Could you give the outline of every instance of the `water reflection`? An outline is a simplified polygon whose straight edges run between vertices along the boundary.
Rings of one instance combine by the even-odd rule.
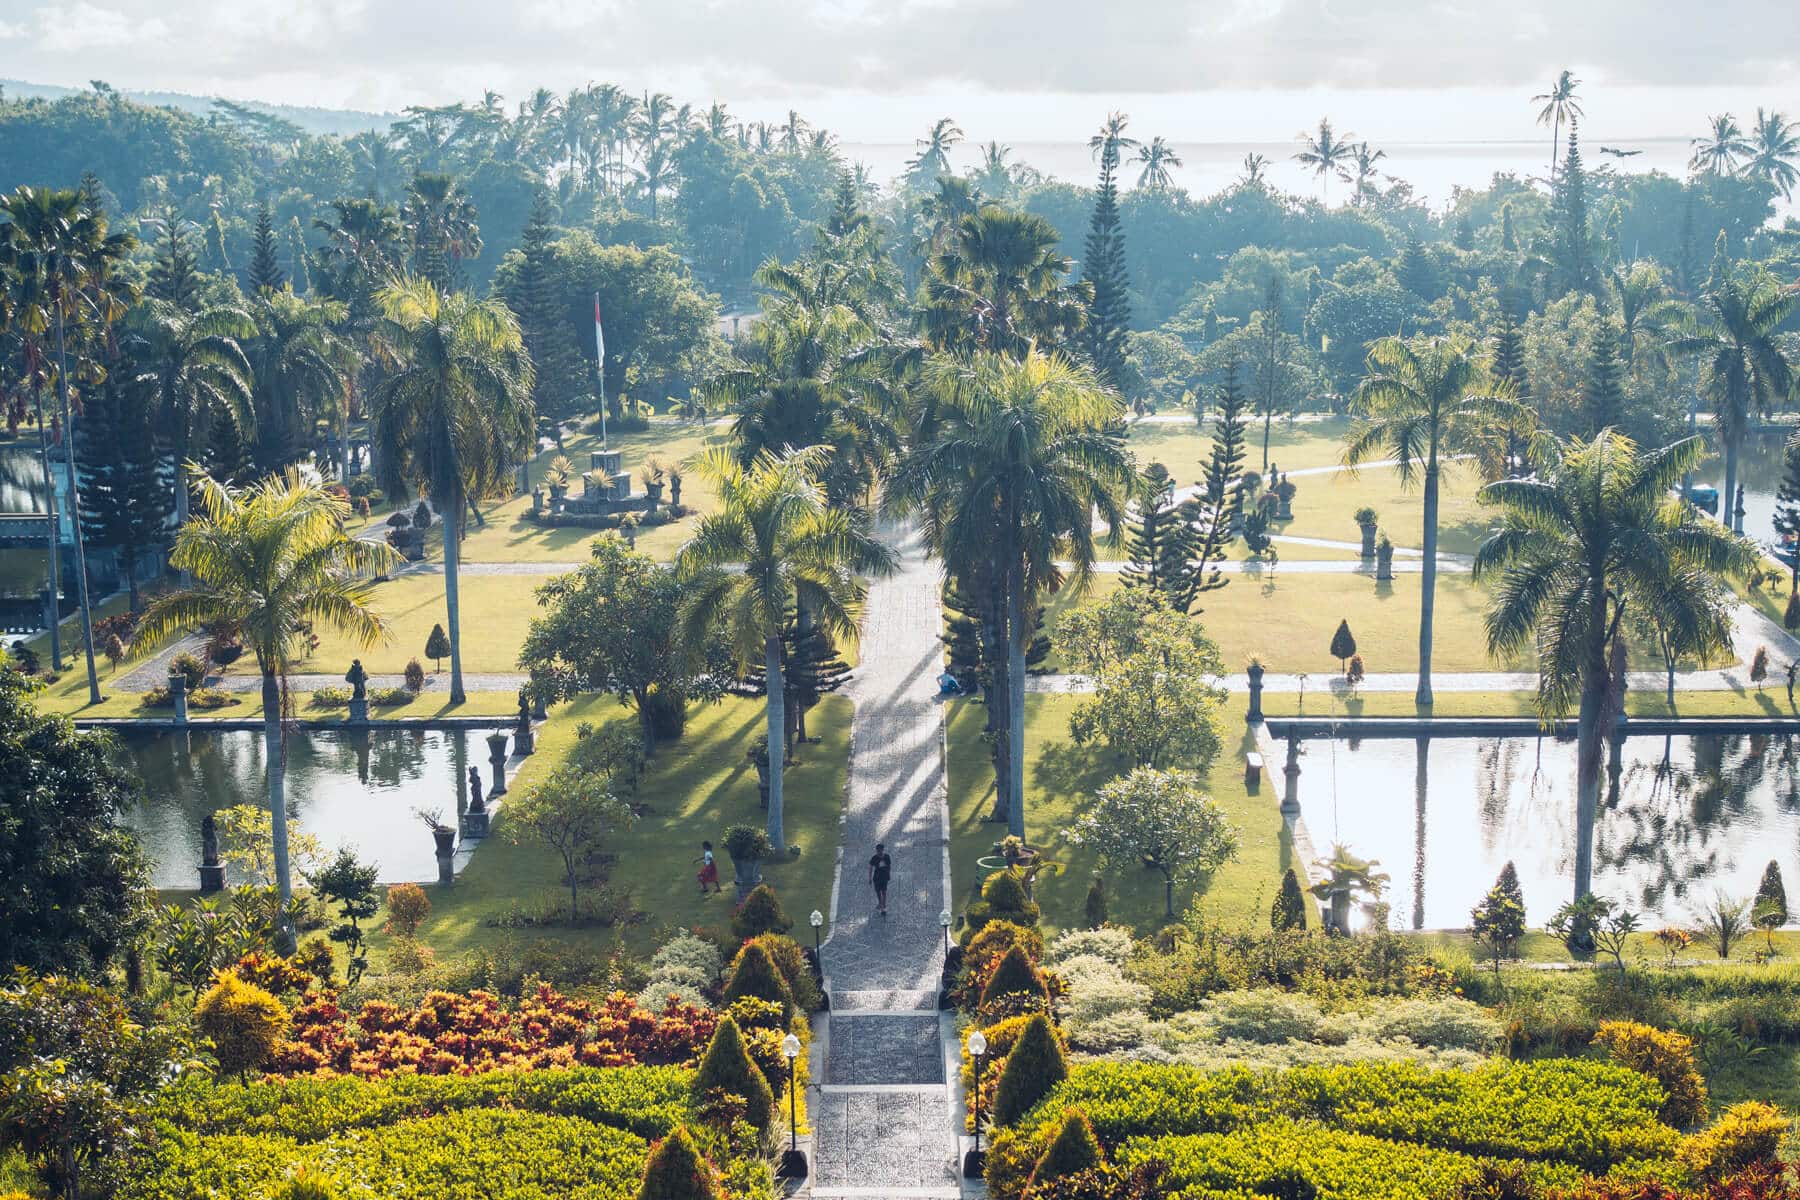
[[[1573,869],[1576,744],[1551,738],[1437,738],[1307,744],[1298,794],[1315,846],[1341,841],[1360,855],[1375,857],[1412,885],[1390,889],[1395,928],[1460,927],[1508,860],[1514,861],[1524,888],[1529,920],[1540,926],[1568,896]],[[1594,890],[1625,902],[1650,922],[1683,921],[1718,888],[1737,898],[1752,895],[1768,859],[1775,858],[1789,879],[1800,878],[1800,746],[1792,736],[1760,734],[1623,738],[1610,752],[1595,834]],[[1409,769],[1414,780],[1410,821],[1397,808],[1398,782]]]
[[[454,824],[466,806],[466,774],[474,733],[462,729],[290,733],[287,745],[287,794],[291,816],[329,851],[341,845],[352,846],[363,860],[379,863],[383,882],[436,880],[437,871],[432,838],[413,814],[415,808],[441,809],[447,822]],[[196,886],[200,821],[211,812],[239,803],[264,804],[265,791],[263,735],[252,732],[122,734],[121,752],[146,785],[147,801],[127,818],[143,840],[157,887],[187,888]]]

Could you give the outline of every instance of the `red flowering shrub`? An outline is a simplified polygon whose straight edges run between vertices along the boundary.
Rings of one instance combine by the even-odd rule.
[[[1682,1190],[1657,1182],[1626,1182],[1609,1178],[1588,1178],[1571,1190],[1552,1193],[1556,1200],[1800,1200],[1800,1187],[1789,1173],[1778,1165],[1760,1164],[1742,1170],[1720,1181],[1698,1185],[1693,1190]]]
[[[290,1036],[278,1049],[270,1072],[281,1075],[340,1074],[374,1077],[397,1073],[464,1074],[502,1069],[580,1066],[687,1065],[694,1063],[711,1037],[717,1018],[711,1011],[672,1001],[656,1013],[642,1008],[628,995],[618,992],[597,1003],[566,997],[545,985],[508,1010],[491,992],[430,993],[410,1010],[382,1001],[369,1001],[354,1015],[342,1010],[331,993],[309,992],[293,1016]]]

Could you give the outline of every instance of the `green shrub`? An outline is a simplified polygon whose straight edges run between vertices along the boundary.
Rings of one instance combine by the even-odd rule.
[[[769,1083],[750,1057],[741,1032],[735,1022],[728,1016],[720,1020],[693,1080],[693,1094],[698,1101],[714,1090],[741,1097],[746,1101],[745,1118],[759,1131],[767,1129],[773,1116],[774,1099]]]
[[[352,697],[352,689],[335,686],[327,686],[314,689],[309,695],[308,704],[314,708],[346,707]]]
[[[1026,993],[1035,997],[1047,999],[1048,995],[1044,978],[1021,947],[1015,944],[1000,960],[981,991],[980,1004],[985,1007],[1004,995]]]
[[[1033,962],[1041,961],[1045,949],[1042,935],[1036,930],[1005,921],[997,921],[988,923],[966,943],[954,998],[959,1006],[966,1008],[974,1007],[993,972],[1007,953],[1016,946]]]
[[[684,1127],[677,1127],[669,1136],[652,1146],[645,1168],[644,1178],[637,1194],[638,1200],[717,1200],[719,1190],[711,1168]]]
[[[1684,1139],[1677,1155],[1685,1166],[1701,1177],[1715,1179],[1758,1163],[1778,1163],[1782,1144],[1794,1125],[1776,1106],[1760,1101],[1748,1101],[1733,1106],[1726,1110],[1710,1128]]]
[[[1071,1109],[1065,1113],[1060,1128],[1044,1155],[1037,1163],[1030,1181],[1033,1186],[1058,1177],[1102,1166],[1101,1150],[1091,1125],[1078,1110]]]
[[[1695,1062],[1693,1041],[1687,1036],[1632,1022],[1613,1021],[1603,1023],[1596,1033],[1594,1044],[1607,1050],[1615,1062],[1649,1076],[1660,1084],[1666,1097],[1659,1112],[1663,1121],[1680,1128],[1692,1127],[1705,1119],[1707,1107],[1707,1088]]]
[[[755,997],[781,1006],[784,1026],[793,1014],[794,999],[782,974],[760,941],[751,941],[741,949],[729,972],[722,999],[727,1004],[744,997]]]
[[[288,1010],[275,996],[227,971],[200,998],[194,1008],[195,1025],[212,1043],[221,1073],[241,1075],[264,1066],[273,1056],[276,1044],[287,1031],[290,1021]]]
[[[1307,900],[1301,888],[1295,871],[1290,867],[1284,874],[1278,894],[1271,906],[1270,925],[1274,931],[1306,930],[1307,926]]]
[[[803,1012],[815,1012],[822,1006],[823,1000],[815,978],[799,943],[790,937],[775,933],[765,933],[753,939],[753,943],[761,947],[780,973],[796,1006]]]
[[[786,934],[793,926],[773,889],[766,884],[760,884],[751,890],[732,917],[732,932],[741,941],[748,941],[766,933]]]
[[[996,1125],[1007,1126],[1019,1120],[1068,1076],[1068,1068],[1063,1053],[1054,1036],[1047,1018],[1040,1014],[1031,1017],[1006,1060],[995,1094],[993,1117]]]
[[[1107,896],[1103,877],[1099,872],[1095,872],[1084,899],[1084,923],[1088,929],[1097,929],[1106,924],[1108,917],[1108,907]]]
[[[276,1193],[277,1200],[336,1200],[337,1191],[317,1175],[301,1172],[290,1179]]]
[[[984,882],[980,899],[968,905],[965,911],[967,935],[972,937],[991,921],[1007,921],[1023,926],[1037,926],[1041,916],[1040,906],[1028,898],[1022,880],[1010,870],[1004,869],[990,874]]]
[[[369,689],[368,695],[371,705],[378,707],[392,707],[410,704],[418,698],[418,692],[404,686]]]

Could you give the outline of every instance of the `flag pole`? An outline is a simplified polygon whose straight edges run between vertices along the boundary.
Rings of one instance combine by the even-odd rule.
[[[596,345],[596,365],[602,427],[602,451],[608,449],[607,438],[607,406],[604,375],[604,339],[599,300],[599,292],[594,292],[594,310]]]

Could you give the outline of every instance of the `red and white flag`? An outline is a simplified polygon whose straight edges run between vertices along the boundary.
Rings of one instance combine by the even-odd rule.
[[[605,351],[603,327],[598,292],[594,296],[594,316],[597,356],[597,362],[603,364]]]

